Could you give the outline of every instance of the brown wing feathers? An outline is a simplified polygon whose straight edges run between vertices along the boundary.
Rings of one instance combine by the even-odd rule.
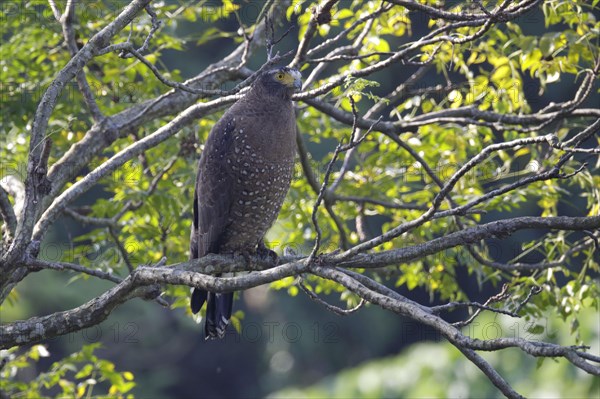
[[[267,230],[276,219],[291,182],[295,152],[295,118],[291,95],[300,85],[298,72],[287,68],[279,68],[265,73],[258,78],[249,92],[228,110],[212,129],[198,165],[190,254],[191,258],[201,257],[209,253],[255,253]],[[207,302],[205,333],[207,338],[222,338],[232,313],[233,293],[212,293],[194,288],[191,300],[191,309],[195,314]]]

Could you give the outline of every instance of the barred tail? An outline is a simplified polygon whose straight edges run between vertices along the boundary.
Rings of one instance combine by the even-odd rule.
[[[223,338],[232,313],[233,299],[234,293],[223,293],[225,294],[208,292],[205,328],[205,338],[208,339]]]

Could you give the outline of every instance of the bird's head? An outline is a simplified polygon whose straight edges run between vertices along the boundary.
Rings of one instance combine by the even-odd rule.
[[[302,87],[301,75],[299,71],[295,69],[287,67],[278,67],[265,72],[258,78],[256,83],[264,88],[267,94],[289,99],[294,92]]]

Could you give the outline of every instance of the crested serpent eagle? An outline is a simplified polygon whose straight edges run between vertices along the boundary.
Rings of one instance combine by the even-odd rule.
[[[210,132],[199,161],[194,197],[190,252],[190,259],[199,258],[209,253],[224,254],[238,253],[242,254],[269,253],[264,244],[264,235],[276,219],[291,183],[296,151],[296,124],[293,104],[291,98],[293,92],[301,87],[301,75],[296,69],[281,67],[264,72],[255,81],[249,91],[226,111]],[[233,293],[212,293],[194,287],[191,299],[191,311],[196,314],[206,302],[205,335],[207,339],[222,338],[232,313]]]

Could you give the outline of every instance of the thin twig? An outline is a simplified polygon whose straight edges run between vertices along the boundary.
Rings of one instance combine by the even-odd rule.
[[[464,321],[457,322],[452,324],[459,328],[461,328],[468,325],[474,321],[476,317],[480,314],[483,309],[489,309],[489,304],[499,302],[504,300],[510,296],[508,292],[509,284],[504,284],[502,288],[501,292],[489,298],[483,305],[483,307],[479,307],[470,318]],[[497,313],[503,313],[502,311]]]
[[[153,37],[157,30],[161,28],[162,22],[158,17],[155,11],[151,7],[149,4],[144,9],[151,19],[151,28],[142,45],[136,52],[140,54],[146,52]],[[122,52],[119,56],[122,58],[129,58],[133,56],[132,54],[128,54],[126,52]],[[128,43],[130,43],[133,49],[133,46],[130,41],[131,34],[128,39]],[[128,50],[130,53],[132,52]]]
[[[129,258],[129,254],[126,249],[120,241],[117,233],[113,227],[108,227],[108,231],[115,244],[129,271],[129,273],[133,273],[134,267]]]
[[[506,315],[517,318],[520,317],[517,312],[513,312],[501,309],[495,308],[476,302],[449,302],[449,303],[442,305],[432,307],[431,309],[436,315],[444,311],[449,311],[458,308],[476,308],[482,310],[487,310],[492,312]]]
[[[84,215],[76,210],[71,208],[65,208],[64,213],[71,217],[75,220],[83,224],[89,225],[93,225],[105,227],[117,227],[118,222],[111,218],[102,218],[92,217]]]
[[[298,284],[297,284],[304,293],[312,300],[324,306],[328,310],[340,316],[346,316],[353,313],[357,311],[364,306],[365,302],[364,299],[361,298],[357,306],[350,309],[344,309],[337,306],[331,304],[322,299],[315,293],[310,289],[304,285],[302,277],[300,277]]]
[[[96,269],[91,269],[87,267],[76,264],[65,262],[54,262],[39,260],[31,260],[29,265],[33,271],[36,271],[46,269],[50,269],[62,271],[63,270],[68,270],[89,275],[95,277],[116,283],[120,283],[123,279],[113,274]]]
[[[297,124],[297,131],[296,140],[298,152],[303,173],[306,178],[309,185],[315,194],[318,195],[320,191],[320,186],[310,164],[309,155]],[[334,222],[340,238],[340,247],[346,249],[349,247],[348,242],[344,228],[344,225],[333,209],[332,204],[328,197],[324,197],[324,204],[326,210]]]
[[[322,4],[315,5],[312,10],[313,14],[309,22],[304,35],[301,39],[295,56],[290,65],[290,67],[298,68],[302,62],[303,62],[309,47],[310,42],[316,32],[318,26],[322,24],[328,24],[331,20],[332,7],[340,0],[324,0]]]
[[[323,182],[320,188],[318,196],[313,209],[311,218],[316,232],[315,242],[311,253],[308,258],[308,263],[312,262],[320,247],[321,243],[321,237],[322,233],[317,220],[317,211],[326,194],[330,176],[334,165],[340,153],[355,147],[361,144],[374,127],[380,120],[380,117],[360,138],[355,139],[356,132],[358,128],[356,124],[353,125],[349,143],[344,145],[341,142],[337,145],[333,155],[326,169]],[[349,97],[352,105],[355,122],[358,118],[358,115],[354,101],[352,97]]]
[[[70,54],[73,58],[78,53],[79,49],[77,43],[73,25],[76,23],[76,16],[75,12],[76,2],[75,0],[68,0],[64,14],[58,20],[61,24],[64,39]],[[76,77],[77,84],[92,118],[96,123],[103,119],[103,115],[97,103],[84,71],[82,70],[77,72]]]
[[[274,24],[273,20],[269,16],[267,12],[264,16],[265,22],[266,47],[267,55],[267,61],[270,61],[273,57],[273,50],[274,46],[280,42],[290,33],[294,26],[292,25],[277,39],[275,39],[275,31]]]
[[[524,300],[520,303],[515,311],[516,315],[517,313],[518,315],[523,308],[530,300],[533,296],[538,294],[542,291],[542,287],[538,286],[532,286],[529,293],[528,294]]]

